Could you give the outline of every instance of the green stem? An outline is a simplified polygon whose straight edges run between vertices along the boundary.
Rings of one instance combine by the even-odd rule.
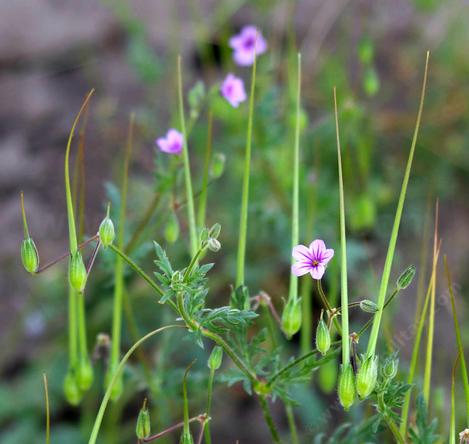
[[[46,444],[50,444],[50,405],[49,400],[48,383],[46,374],[44,372],[43,377],[44,391],[46,410]]]
[[[280,436],[274,423],[270,411],[267,400],[264,396],[259,396],[259,400],[264,416],[264,418],[268,426],[274,443],[277,444],[281,444]]]
[[[302,283],[301,289],[302,307],[302,319],[301,336],[300,341],[302,355],[310,351],[312,346],[313,341],[312,332],[312,302],[311,297],[312,283],[312,279],[305,279]]]
[[[419,353],[422,334],[431,294],[432,289],[435,283],[436,268],[439,252],[439,247],[433,259],[433,266],[432,273],[422,309],[418,323],[415,338],[407,381],[407,384],[412,385],[413,383],[416,370]],[[405,437],[407,432],[407,424],[412,390],[410,388],[405,395],[403,406],[401,412],[400,431],[401,435]]]
[[[210,371],[208,383],[208,387],[207,408],[207,415],[210,417],[211,412],[212,400],[213,389],[214,381],[215,370],[211,368],[210,367]],[[206,444],[212,444],[211,434],[210,429],[210,420],[206,422],[204,431]]]
[[[181,63],[181,57],[178,55],[177,64],[178,98],[181,130],[183,134],[183,157],[185,181],[188,213],[188,218],[190,238],[190,250],[192,257],[196,253],[198,246],[197,231],[195,217],[194,203],[190,165],[188,149],[187,132],[185,122],[183,96],[182,76]]]
[[[322,283],[321,280],[317,280],[317,285],[318,293],[320,296],[321,301],[325,309],[326,309],[330,314],[333,310],[326,296],[322,287]],[[342,329],[336,317],[333,318],[334,325],[336,328],[337,332],[341,335],[342,335]]]
[[[467,422],[469,425],[469,384],[467,368],[466,362],[464,354],[464,350],[460,328],[455,302],[455,298],[453,289],[453,285],[450,271],[448,265],[446,256],[445,254],[444,259],[445,274],[447,278],[448,288],[450,295],[452,312],[453,316],[453,320],[459,355],[461,362],[461,369],[463,382],[466,401],[466,414]]]
[[[186,369],[184,374],[183,381],[183,401],[184,405],[183,410],[183,420],[184,418],[183,427],[183,432],[185,436],[190,436],[190,430],[189,405],[188,400],[187,383],[187,379],[190,369],[194,365],[195,361],[193,361]]]
[[[401,444],[405,444],[405,441],[400,432],[399,429],[395,423],[392,418],[391,418],[387,415],[384,416],[387,425],[397,442]]]
[[[86,329],[85,302],[85,297],[83,292],[77,294],[77,301],[78,323],[78,331],[79,347],[79,351],[80,359],[88,359],[88,351]]]
[[[292,236],[291,240],[292,244],[292,249],[299,244],[299,173],[300,151],[300,115],[301,93],[301,54],[297,54],[297,80],[296,103],[296,111],[295,134],[294,147],[293,170],[292,206]],[[298,278],[294,273],[290,273],[289,301],[290,300],[296,301],[298,297]]]
[[[456,444],[456,417],[455,394],[455,382],[456,370],[459,359],[461,355],[459,352],[453,364],[452,372],[451,389],[451,408],[450,419],[449,444]]]
[[[240,226],[237,259],[237,264],[236,287],[244,285],[245,281],[245,265],[246,243],[247,234],[248,214],[249,190],[250,180],[251,158],[252,130],[253,126],[254,102],[256,75],[257,58],[255,56],[252,69],[252,70],[249,106],[248,123],[245,156],[244,172],[242,192],[242,196],[240,216]]]
[[[399,228],[406,196],[407,188],[410,176],[417,139],[419,131],[424,101],[428,70],[429,52],[427,53],[420,102],[415,129],[403,181],[398,203],[384,267],[377,302],[378,310],[374,317],[373,325],[368,344],[367,351],[367,356],[374,355],[376,348],[381,320],[382,316],[384,303],[390,276],[391,269],[394,256]]]
[[[113,313],[111,353],[109,369],[112,373],[119,362],[121,342],[122,319],[124,286],[124,263],[122,258],[118,255],[115,260],[114,279],[114,300]],[[116,243],[120,250],[124,248],[124,240],[126,217],[129,167],[133,142],[133,132],[135,115],[131,113],[129,121],[128,135],[124,159],[124,163],[121,182],[121,202],[119,214],[119,220]]]
[[[109,402],[112,390],[113,387],[121,373],[126,363],[133,353],[143,342],[161,332],[173,328],[182,328],[182,325],[168,325],[152,331],[144,336],[132,346],[124,356],[115,371],[107,388],[97,414],[95,420],[88,444],[95,444],[98,436],[101,425],[107,405]]]
[[[199,201],[198,214],[198,218],[197,220],[199,229],[205,226],[208,184],[209,180],[209,170],[212,151],[212,137],[213,115],[211,110],[208,115],[207,143],[206,146],[204,163],[202,181],[201,191]]]
[[[289,426],[291,438],[291,443],[294,444],[299,444],[298,434],[295,420],[293,408],[291,403],[287,403],[285,407],[286,411],[287,419]]]
[[[69,330],[68,334],[69,344],[69,364],[71,368],[76,369],[77,364],[78,360],[78,354],[77,321],[77,295],[75,290],[69,286],[69,320],[68,324]]]
[[[25,239],[29,239],[30,237],[25,210],[24,198],[24,194],[22,191],[20,195],[21,197],[21,208],[23,224],[24,236]]]
[[[344,366],[348,365],[350,361],[349,338],[348,294],[347,273],[346,231],[345,233],[345,213],[344,192],[342,166],[340,140],[339,133],[338,114],[336,93],[336,89],[334,87],[334,105],[335,117],[336,137],[338,162],[339,184],[340,225],[341,259],[341,311],[342,329],[341,333],[342,339],[342,362]]]

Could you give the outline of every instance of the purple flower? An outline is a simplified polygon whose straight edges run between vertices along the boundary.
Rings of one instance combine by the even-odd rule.
[[[156,143],[160,150],[161,151],[170,154],[180,154],[183,148],[184,140],[183,135],[178,131],[174,129],[171,129],[167,132],[166,137],[161,137],[156,140]]]
[[[245,26],[238,35],[231,37],[229,41],[229,45],[234,51],[233,58],[236,63],[241,66],[249,66],[253,64],[255,57],[267,51],[267,44],[260,31],[255,26],[249,25],[251,26]]]
[[[221,86],[220,91],[223,97],[234,107],[238,107],[240,103],[244,102],[247,98],[244,86],[243,80],[230,73],[226,77]]]
[[[298,245],[293,248],[292,255],[297,261],[296,263],[292,265],[292,273],[297,276],[301,276],[310,273],[313,279],[320,280],[324,274],[327,263],[331,260],[334,255],[334,249],[327,249],[324,241],[317,239],[310,244],[309,248],[303,245]]]

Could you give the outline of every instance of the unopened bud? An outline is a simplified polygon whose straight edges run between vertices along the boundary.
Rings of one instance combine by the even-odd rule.
[[[218,252],[221,248],[221,244],[217,239],[213,238],[209,238],[207,245],[207,247],[210,251],[214,252]]]
[[[149,411],[147,407],[147,400],[145,399],[142,407],[139,412],[137,420],[136,429],[136,433],[137,439],[142,440],[150,436],[151,430],[151,424]]]
[[[219,236],[221,231],[221,225],[218,223],[216,223],[210,228],[209,233],[209,237],[211,238],[218,239]]]
[[[221,177],[223,175],[225,167],[226,160],[226,156],[224,154],[220,153],[215,153],[212,159],[210,171],[210,174],[213,179],[217,179]]]
[[[394,378],[397,374],[399,362],[398,358],[393,355],[388,357],[387,357],[382,367],[382,374],[385,379],[389,380],[394,379]]]
[[[397,285],[398,289],[402,290],[407,288],[412,282],[415,276],[416,272],[416,267],[413,265],[411,265],[400,275],[397,281]]]
[[[370,300],[366,299],[361,301],[359,305],[361,310],[367,313],[369,313],[373,314],[379,311],[377,304]]]
[[[78,364],[76,378],[79,389],[84,392],[88,390],[91,386],[93,382],[94,373],[93,368],[89,359],[87,358],[82,358]]]
[[[22,263],[26,271],[32,274],[36,272],[39,267],[39,257],[37,249],[33,240],[29,237],[23,241],[21,247],[21,255]]]
[[[86,270],[81,253],[78,251],[71,256],[69,266],[69,281],[72,288],[79,292],[83,292],[86,284],[87,278],[87,274]]]
[[[363,399],[369,396],[372,392],[376,384],[378,372],[378,357],[375,355],[371,355],[364,360],[357,374],[356,381],[356,386],[357,392],[360,398]]]
[[[284,308],[282,316],[282,329],[288,339],[289,339],[300,330],[302,322],[302,315],[301,298],[297,299],[291,298],[287,303]]]
[[[219,369],[221,365],[223,356],[223,349],[219,346],[215,346],[212,350],[208,360],[208,366],[211,370],[215,370],[214,371]]]
[[[65,377],[63,385],[64,394],[67,401],[70,405],[76,406],[80,403],[82,395],[77,383],[74,372],[69,369]]]
[[[349,410],[349,408],[353,405],[355,398],[355,378],[351,364],[342,365],[341,372],[339,379],[338,392],[339,400],[345,411]]]
[[[101,223],[99,229],[99,234],[100,240],[103,246],[107,247],[112,244],[115,238],[115,232],[114,225],[112,221],[109,216],[110,211],[110,207],[108,204],[107,212],[106,216]]]
[[[319,352],[323,355],[327,353],[330,348],[331,342],[330,332],[327,326],[325,321],[321,318],[318,324],[316,331],[316,346]]]
[[[167,222],[166,225],[164,233],[165,238],[168,243],[174,243],[178,240],[179,236],[180,230],[179,222],[177,216],[174,211],[171,211],[171,213]]]

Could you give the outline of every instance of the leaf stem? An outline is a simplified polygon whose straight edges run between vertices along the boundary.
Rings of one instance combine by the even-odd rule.
[[[374,355],[376,348],[380,325],[382,317],[384,303],[390,276],[397,240],[398,233],[401,219],[409,180],[414,156],[417,139],[419,131],[423,108],[427,80],[429,56],[429,51],[427,51],[423,81],[420,101],[414,133],[403,181],[395,216],[382,276],[377,302],[378,310],[374,317],[373,325],[368,344],[367,351],[367,356]]]

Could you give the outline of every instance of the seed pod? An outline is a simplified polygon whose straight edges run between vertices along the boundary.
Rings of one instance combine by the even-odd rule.
[[[212,350],[208,360],[208,367],[212,370],[214,371],[219,369],[221,365],[223,356],[223,349],[219,346],[215,346]]]
[[[77,406],[80,402],[82,396],[76,380],[75,375],[73,371],[69,369],[65,377],[63,385],[64,394],[67,401],[70,405]]]
[[[108,204],[107,214],[101,223],[99,229],[98,233],[99,233],[100,240],[104,247],[107,247],[112,244],[115,238],[115,232],[114,225],[112,221],[109,216],[110,208]]]
[[[149,411],[147,407],[147,399],[145,399],[142,407],[139,412],[137,420],[136,429],[136,433],[137,439],[142,440],[146,438],[150,435],[151,431],[151,423]]]
[[[365,299],[365,300],[360,301],[360,309],[365,312],[373,314],[380,310],[379,309],[377,305],[377,304],[370,300]]]
[[[84,290],[86,284],[87,278],[87,274],[86,270],[81,253],[78,251],[71,256],[69,266],[69,280],[70,284],[76,291],[81,292]]]
[[[412,282],[415,276],[416,272],[416,267],[413,265],[411,265],[403,272],[402,273],[399,277],[396,284],[399,290],[402,290],[407,288]]]
[[[367,95],[371,97],[375,95],[379,91],[380,85],[380,80],[377,72],[373,66],[371,66],[366,69],[363,81],[363,86],[365,91]]]
[[[171,211],[171,213],[165,227],[164,235],[167,242],[169,243],[173,243],[177,241],[179,237],[180,229],[179,222],[177,216],[174,211]]]
[[[347,364],[342,366],[340,375],[339,379],[338,392],[339,400],[345,411],[348,411],[351,406],[353,405],[355,397],[355,378],[351,364]]]
[[[29,237],[23,241],[21,247],[21,255],[22,263],[26,271],[32,274],[36,272],[39,267],[39,257],[37,249],[33,240]]]
[[[194,441],[192,436],[190,432],[183,432],[182,436],[181,437],[181,444],[194,444]]]
[[[93,382],[94,376],[93,368],[89,359],[87,358],[81,358],[77,370],[76,379],[79,389],[83,392],[87,391],[91,386]]]
[[[226,156],[224,154],[220,153],[215,153],[212,159],[210,170],[210,175],[213,179],[217,179],[221,177],[223,175],[225,167],[226,160]]]
[[[378,358],[376,355],[372,355],[364,360],[357,374],[356,381],[356,386],[357,392],[360,398],[363,399],[369,396],[373,390],[376,384],[378,372]]]
[[[297,299],[296,300],[292,298],[287,303],[284,308],[282,316],[282,327],[283,331],[288,339],[289,339],[296,333],[300,330],[302,322],[302,315],[301,298]]]
[[[399,360],[393,355],[388,357],[387,357],[382,367],[381,371],[384,378],[389,380],[394,379],[394,378],[397,374],[399,364]]]
[[[327,353],[330,348],[331,342],[330,332],[327,326],[325,321],[321,318],[318,324],[316,331],[316,346],[319,352],[323,355]]]
[[[207,245],[207,247],[210,251],[214,252],[218,252],[221,248],[221,244],[217,239],[213,238],[209,238]]]

